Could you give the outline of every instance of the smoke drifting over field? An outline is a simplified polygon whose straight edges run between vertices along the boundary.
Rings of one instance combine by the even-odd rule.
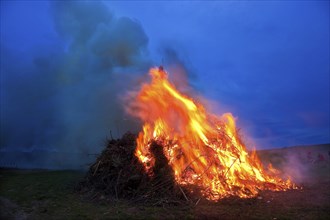
[[[33,57],[22,57],[23,55],[6,47],[6,45],[1,45],[1,145],[2,151],[23,149],[23,151],[43,150],[75,152],[98,152],[103,146],[102,140],[111,132],[114,137],[119,136],[128,129],[136,129],[136,124],[125,118],[118,96],[127,90],[138,75],[147,71],[150,64],[147,51],[148,39],[139,22],[126,17],[115,17],[103,3],[97,2],[53,2],[50,7],[55,29],[59,37],[56,47],[34,49],[31,53]]]
[[[140,129],[138,122],[125,115],[123,99],[127,91],[132,90],[138,85],[142,75],[146,73],[153,64],[148,52],[148,38],[140,23],[133,19],[126,17],[117,17],[103,2],[52,2],[49,7],[53,28],[58,38],[52,39],[52,43],[34,47],[24,53],[16,50],[1,42],[1,109],[1,150],[3,155],[0,159],[0,166],[21,167],[74,167],[85,163],[89,153],[95,154],[105,147],[103,141],[107,137],[119,137],[128,130],[136,132]],[[179,80],[185,77],[186,67],[183,61],[173,48],[167,47],[161,51],[163,64],[170,66],[178,72]],[[55,164],[49,163],[49,156]]]

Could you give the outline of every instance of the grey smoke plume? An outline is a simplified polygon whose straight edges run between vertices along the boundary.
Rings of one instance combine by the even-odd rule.
[[[147,71],[150,66],[147,49],[148,39],[141,25],[136,21],[126,17],[116,17],[102,2],[70,2],[59,1],[52,3],[51,9],[55,28],[60,38],[58,44],[51,48],[44,48],[40,51],[32,51],[30,59],[20,59],[22,55],[1,45],[1,150],[23,148],[28,151],[35,149],[75,152],[95,153],[104,147],[102,142],[111,130],[114,137],[118,137],[127,130],[133,130],[137,128],[136,122],[126,119],[123,109],[123,104],[119,102],[121,95],[132,86],[138,75]]]

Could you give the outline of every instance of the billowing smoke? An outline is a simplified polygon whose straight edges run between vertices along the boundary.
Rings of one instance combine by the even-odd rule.
[[[301,186],[302,182],[304,184],[314,183],[319,181],[323,182],[325,181],[329,181],[330,177],[329,171],[330,161],[330,157],[329,144],[320,144],[322,145],[287,147],[289,148],[282,148],[265,150],[261,150],[257,152],[266,167],[270,163],[276,168],[280,170],[281,174],[284,179],[290,176],[293,182]]]
[[[23,151],[34,151],[41,150],[59,152],[71,152],[69,158],[59,158],[59,162],[68,159],[72,162],[76,159],[73,153],[98,153],[104,146],[103,140],[111,135],[115,137],[121,136],[124,131],[137,129],[138,123],[126,118],[123,109],[123,104],[119,103],[120,97],[131,87],[139,74],[147,71],[150,66],[147,49],[148,39],[141,25],[136,21],[126,17],[116,17],[102,2],[66,2],[58,1],[51,4],[52,15],[56,31],[60,38],[58,44],[51,48],[44,48],[30,53],[29,58],[21,59],[24,55],[10,49],[1,44],[1,152],[18,150]]]

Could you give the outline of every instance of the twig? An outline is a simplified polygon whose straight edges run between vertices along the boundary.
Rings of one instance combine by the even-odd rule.
[[[189,201],[189,200],[184,192],[180,186],[179,187],[179,188],[182,193],[187,201]]]
[[[211,164],[210,162],[210,165],[205,169],[203,173],[198,176],[199,178],[205,174],[213,164],[214,160],[213,160]]]
[[[207,158],[210,156],[206,155],[203,154],[199,156],[195,159],[189,163],[183,171],[184,172],[189,168],[192,163],[196,162],[199,158],[203,157]]]
[[[95,170],[93,174],[94,177],[97,171],[101,161],[99,161]]]
[[[172,180],[170,179],[166,179],[168,180],[160,181],[162,182],[158,181],[159,183],[158,185],[158,183],[152,188],[143,195],[146,196],[149,194],[149,195],[154,192],[166,185],[168,185],[168,183]]]
[[[237,160],[238,158],[235,159],[235,160],[227,170],[225,174],[224,175],[225,178],[227,174],[233,165]]]
[[[123,169],[121,169],[118,174],[118,176],[116,182],[115,188],[116,198],[118,201],[118,195],[117,188],[119,180],[122,170]]]
[[[110,134],[111,140],[114,140],[112,135],[112,131],[110,129]]]
[[[200,197],[195,204],[195,206],[197,206],[201,199],[201,197]]]

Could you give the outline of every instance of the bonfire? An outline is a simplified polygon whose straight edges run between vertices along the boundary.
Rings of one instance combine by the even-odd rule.
[[[142,120],[143,128],[137,136],[126,134],[121,140],[109,142],[107,148],[92,166],[84,186],[91,186],[95,187],[96,179],[103,178],[102,187],[108,189],[107,193],[117,196],[144,199],[157,196],[157,198],[175,194],[178,199],[190,200],[204,198],[211,201],[217,201],[225,197],[236,196],[242,198],[256,197],[260,190],[267,190],[278,191],[296,188],[289,176],[284,179],[280,176],[280,172],[270,165],[264,167],[254,151],[249,153],[241,138],[235,123],[235,119],[231,113],[226,113],[220,116],[208,112],[202,104],[182,93],[168,80],[168,73],[161,67],[150,69],[151,81],[142,85],[140,90],[128,106],[128,113]],[[109,153],[123,147],[127,148],[118,153]],[[129,140],[129,147],[119,143],[125,140]],[[122,165],[114,166],[116,156]],[[119,158],[126,154],[125,159]]]

